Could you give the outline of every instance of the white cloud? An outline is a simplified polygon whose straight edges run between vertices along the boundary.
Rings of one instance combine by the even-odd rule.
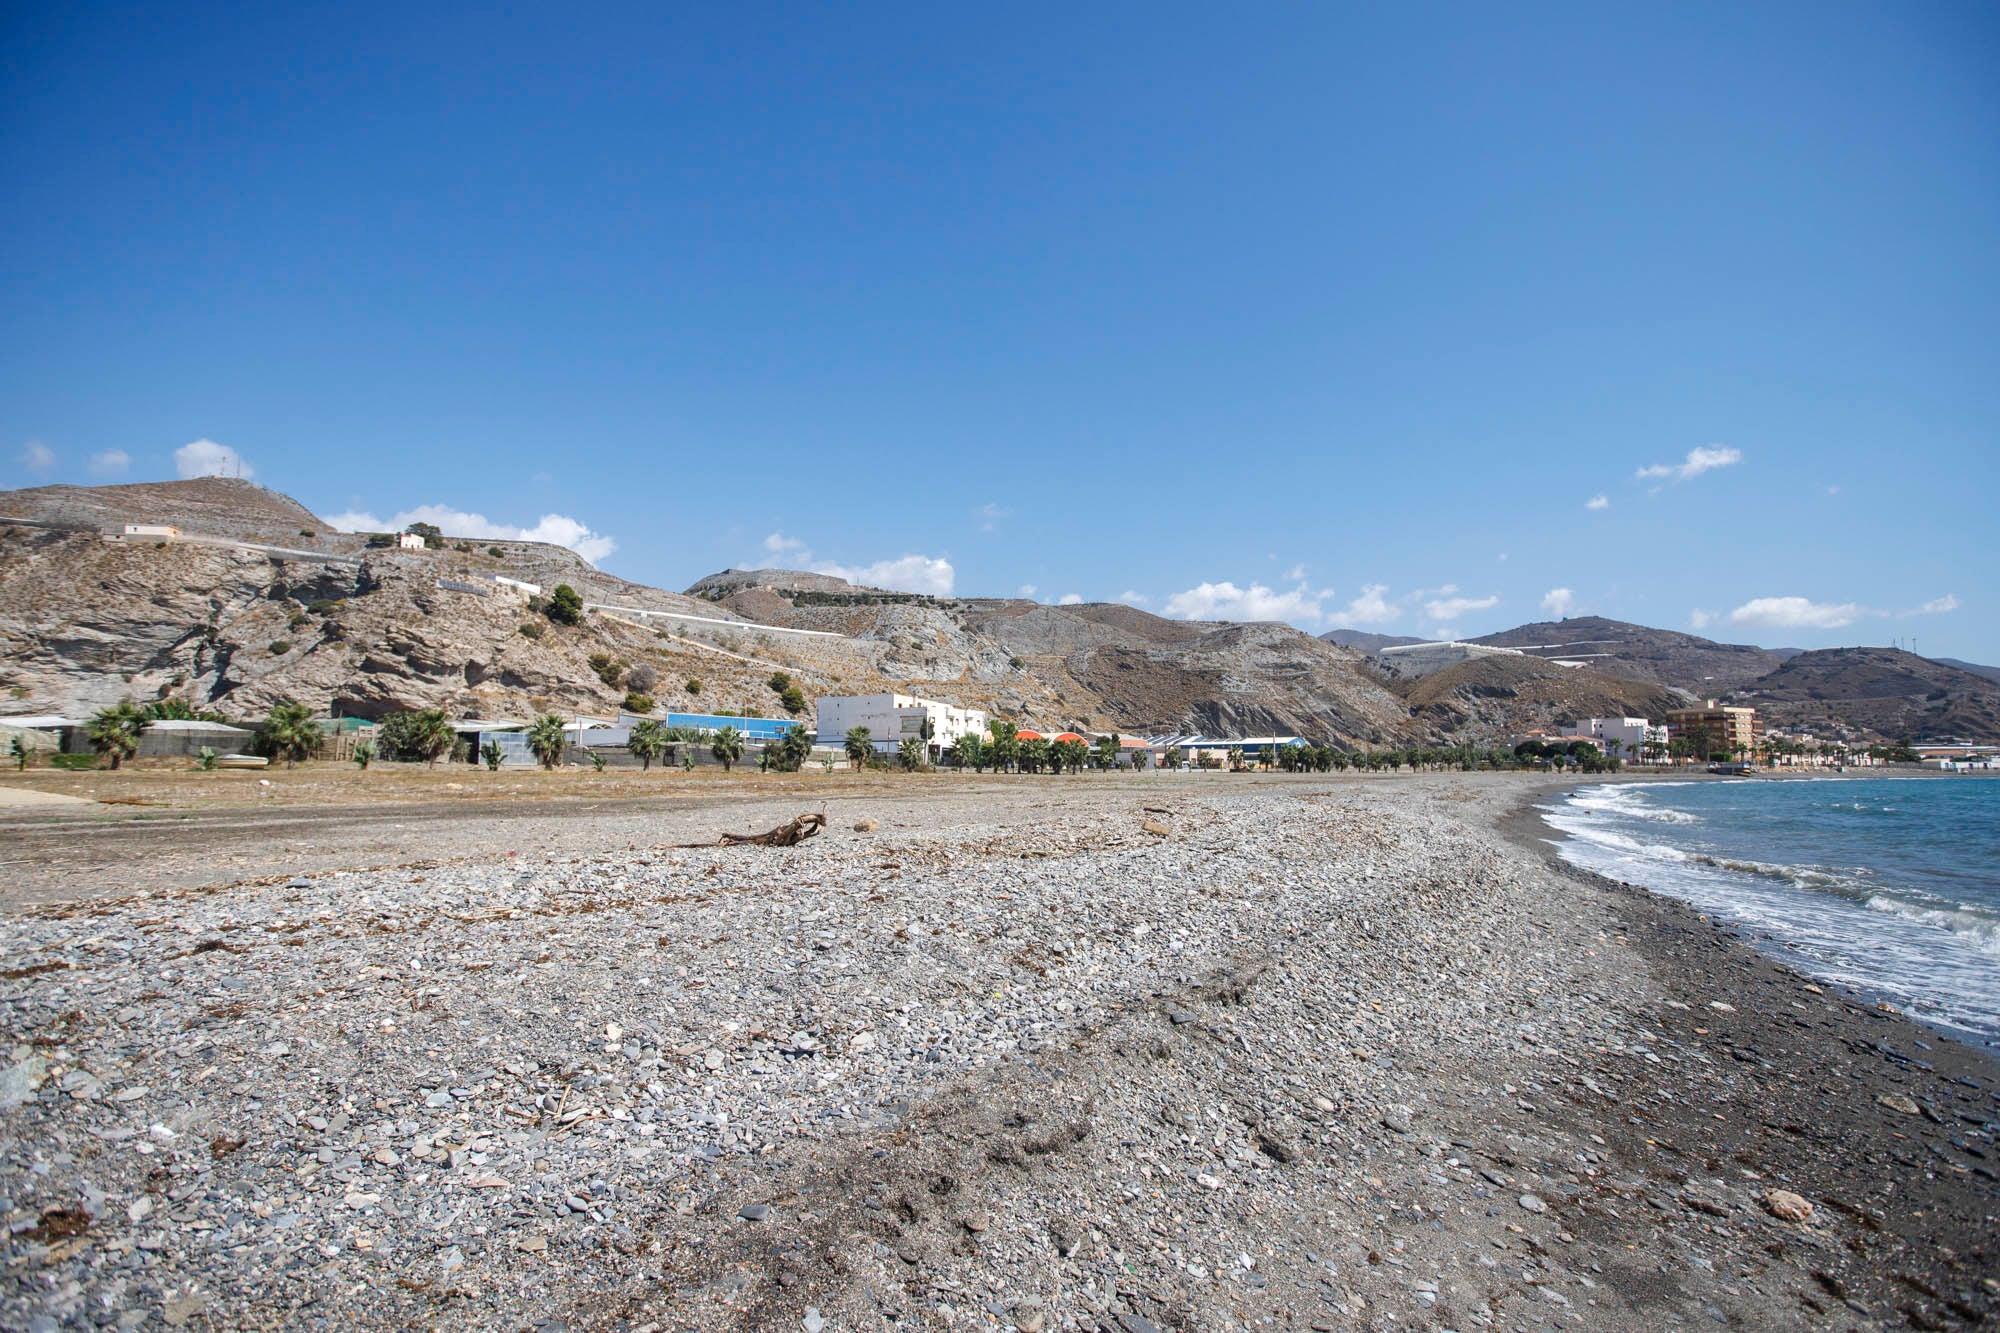
[[[129,470],[131,460],[129,454],[123,450],[111,449],[92,454],[89,459],[89,469],[92,475],[102,477],[124,476]]]
[[[1586,509],[1594,511],[1601,511],[1610,508],[1610,502],[1607,495],[1600,493],[1589,499],[1585,505]]]
[[[175,451],[174,457],[178,475],[182,480],[211,476],[229,476],[247,479],[255,477],[255,471],[234,448],[204,438],[186,444]]]
[[[1716,613],[1708,610],[1697,608],[1690,611],[1689,622],[1693,629],[1700,630],[1707,628],[1716,618]]]
[[[810,566],[813,572],[839,577],[858,585],[948,597],[955,586],[955,569],[946,558],[911,554],[862,566],[846,566],[828,562],[815,563]]]
[[[1558,618],[1566,617],[1574,605],[1574,595],[1572,589],[1565,587],[1559,587],[1550,590],[1540,601],[1541,610],[1545,613]]]
[[[1499,562],[1506,562],[1509,558],[1509,554],[1506,552],[1500,552],[1497,558]]]
[[[1294,565],[1284,573],[1283,578],[1286,582],[1296,583],[1306,579],[1306,566],[1302,563]]]
[[[593,565],[617,550],[616,539],[597,533],[578,520],[562,514],[544,514],[532,528],[496,523],[480,514],[462,511],[440,504],[426,504],[396,514],[385,521],[368,512],[351,510],[328,518],[328,523],[340,532],[377,532],[400,531],[417,521],[434,525],[447,537],[470,539],[532,541],[567,547]]]
[[[990,532],[995,531],[998,522],[1011,516],[1011,511],[996,503],[988,503],[974,511],[974,517],[981,521],[981,531]]]
[[[1084,600],[1080,594],[1072,592],[1061,595],[1056,605],[1065,606],[1082,604]]]
[[[1741,451],[1732,447],[1720,446],[1705,446],[1691,449],[1683,462],[1677,465],[1657,464],[1640,468],[1635,475],[1640,479],[1672,479],[1678,481],[1689,480],[1711,470],[1739,463],[1742,459]]]
[[[1845,627],[1861,616],[1869,613],[1855,603],[1815,603],[1802,596],[1758,597],[1735,609],[1730,615],[1731,624],[1780,628],[1833,629]]]
[[[1151,599],[1147,596],[1136,591],[1129,589],[1119,595],[1117,601],[1138,607],[1144,607],[1151,605]]]
[[[1949,594],[1928,601],[1911,611],[1904,612],[1904,616],[1947,613],[1958,609],[1960,603],[1954,594]]]
[[[1329,590],[1313,591],[1303,583],[1288,591],[1277,591],[1253,581],[1247,589],[1239,588],[1230,581],[1203,583],[1194,588],[1169,596],[1164,607],[1166,614],[1186,619],[1241,621],[1304,621],[1317,623],[1325,618],[1323,600],[1331,594]]]
[[[763,541],[764,550],[771,555],[783,558],[796,552],[808,556],[806,545],[802,540],[785,536],[782,532],[771,532]]]
[[[1424,606],[1425,613],[1441,626],[1449,624],[1468,612],[1490,609],[1498,605],[1500,598],[1495,595],[1482,598],[1474,598],[1459,596],[1447,596],[1427,601]],[[1448,593],[1457,591],[1454,586],[1449,585],[1441,591]]]
[[[1333,617],[1336,624],[1348,626],[1389,623],[1399,618],[1402,611],[1387,599],[1388,585],[1364,585],[1358,596]]]
[[[28,441],[19,456],[19,460],[30,472],[43,473],[52,469],[56,462],[56,454],[44,444],[38,441]]]
[[[1037,586],[1031,583],[1023,583],[1017,590],[1019,597],[1034,599],[1038,591]]]

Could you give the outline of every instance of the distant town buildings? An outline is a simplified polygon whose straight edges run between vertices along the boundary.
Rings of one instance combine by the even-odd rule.
[[[1700,706],[1667,711],[1666,721],[1671,733],[1695,745],[1697,756],[1707,757],[1719,754],[1730,756],[1755,755],[1763,736],[1763,725],[1754,708],[1718,705],[1713,699]]]
[[[817,701],[817,743],[822,746],[840,747],[849,729],[866,726],[876,751],[895,752],[903,739],[914,737],[924,740],[933,751],[940,754],[966,735],[985,735],[989,719],[985,711],[894,693],[855,696],[826,696]]]

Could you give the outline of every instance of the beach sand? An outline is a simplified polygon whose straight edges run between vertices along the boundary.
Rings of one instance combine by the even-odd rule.
[[[11,857],[36,868],[0,926],[0,1014],[15,1045],[0,1076],[0,1193],[10,1221],[0,1324],[211,1320],[217,1326],[758,1328],[1355,1328],[1974,1327],[1996,1307],[1994,1064],[1904,1019],[1810,985],[1683,906],[1563,867],[1531,805],[1566,784],[1509,774],[1371,778],[1003,778],[759,787],[683,800],[465,810],[461,824],[409,810],[399,843],[379,813],[195,812],[178,827],[0,819]],[[827,836],[788,851],[672,846],[777,822],[809,804],[834,816]],[[45,862],[65,842],[92,866],[64,877]]]

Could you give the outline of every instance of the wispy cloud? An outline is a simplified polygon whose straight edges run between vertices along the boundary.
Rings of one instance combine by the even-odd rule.
[[[234,448],[203,437],[175,450],[174,457],[178,476],[184,480],[209,476],[227,476],[248,479],[256,475],[255,471]]]
[[[1574,604],[1574,595],[1572,589],[1565,587],[1560,587],[1549,590],[1540,601],[1540,608],[1545,613],[1558,618],[1567,617]]]
[[[1333,617],[1335,624],[1345,626],[1355,626],[1390,623],[1400,618],[1402,610],[1388,600],[1388,584],[1370,584],[1363,587],[1358,595]]]
[[[40,441],[27,441],[18,459],[30,472],[45,473],[53,469],[57,460],[55,453]]]
[[[1184,619],[1239,621],[1299,621],[1317,623],[1324,619],[1324,601],[1331,593],[1327,590],[1312,590],[1302,583],[1288,591],[1275,590],[1253,580],[1247,588],[1240,588],[1230,581],[1204,583],[1169,597],[1164,604],[1166,614]]]
[[[1607,495],[1600,493],[1586,501],[1585,508],[1592,511],[1600,511],[1607,510],[1611,503]]]
[[[110,478],[126,475],[129,471],[131,459],[128,453],[122,450],[112,449],[92,454],[89,459],[89,470],[93,476]]]
[[[802,540],[786,536],[783,532],[774,531],[766,536],[762,544],[765,551],[770,555],[782,559],[797,553],[807,555],[806,545]]]
[[[1424,608],[1426,615],[1442,626],[1448,625],[1469,612],[1487,610],[1497,606],[1500,600],[1496,594],[1482,598],[1474,598],[1462,596],[1448,596],[1425,601]]]
[[[1012,511],[996,503],[988,503],[974,511],[974,516],[980,523],[982,532],[994,532],[1001,521],[1012,516]]]
[[[1296,583],[1306,579],[1306,566],[1302,563],[1296,563],[1282,575],[1285,582]]]
[[[1656,480],[1670,478],[1676,481],[1686,481],[1712,470],[1740,463],[1743,457],[1740,449],[1724,446],[1704,446],[1691,449],[1681,464],[1657,464],[1641,467],[1635,475],[1640,479]]]
[[[1952,593],[1926,602],[1914,609],[1900,613],[1904,616],[1939,614],[1955,611],[1960,605],[1959,599]]]
[[[1137,607],[1145,607],[1151,604],[1151,598],[1134,590],[1129,589],[1119,595],[1117,601]]]
[[[1082,604],[1084,600],[1080,594],[1073,592],[1062,594],[1056,605],[1065,606]]]
[[[1017,590],[1018,596],[1031,599],[1035,597],[1038,590],[1036,585],[1032,583],[1023,583]]]
[[[909,554],[858,566],[837,564],[832,562],[815,562],[810,566],[813,572],[839,577],[858,585],[938,596],[949,596],[955,587],[955,568],[946,558]]]
[[[1835,629],[1852,624],[1857,618],[1870,613],[1856,603],[1816,603],[1803,596],[1779,596],[1752,599],[1731,612],[1729,619],[1733,625],[1779,628]]]
[[[1690,626],[1696,630],[1704,630],[1718,618],[1715,612],[1708,610],[1697,608],[1690,611],[1689,619]]]
[[[857,565],[818,559],[806,541],[775,531],[763,538],[762,546],[766,555],[815,573],[841,578],[856,585],[939,596],[949,596],[955,587],[955,570],[947,558],[913,554]]]
[[[447,537],[480,540],[507,540],[539,542],[566,547],[594,565],[617,550],[617,541],[564,514],[543,514],[534,526],[526,527],[494,522],[484,515],[441,504],[426,504],[394,514],[386,521],[369,512],[352,510],[329,517],[327,521],[337,530],[347,532],[377,532],[400,531],[417,522],[433,524]]]

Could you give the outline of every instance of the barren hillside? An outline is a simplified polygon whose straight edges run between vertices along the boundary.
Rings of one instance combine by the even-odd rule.
[[[1730,701],[1755,706],[1769,721],[1786,728],[1857,739],[1914,740],[1957,738],[1981,741],[2000,740],[2000,684],[1966,671],[1904,651],[1887,648],[1845,648],[1801,653],[1767,676],[1730,694]]]
[[[1506,656],[1476,657],[1404,684],[1403,694],[1415,717],[1437,733],[1468,740],[1495,741],[1531,729],[1554,729],[1595,716],[1641,716],[1656,719],[1683,701],[1676,693],[1651,682],[1630,680],[1529,658]]]
[[[1527,649],[1546,657],[1568,657],[1587,662],[1591,669],[1610,676],[1654,682],[1710,697],[1753,681],[1779,667],[1789,652],[1745,645],[1719,643],[1699,636],[1586,615],[1555,622],[1532,623],[1479,638],[1478,643]]]

